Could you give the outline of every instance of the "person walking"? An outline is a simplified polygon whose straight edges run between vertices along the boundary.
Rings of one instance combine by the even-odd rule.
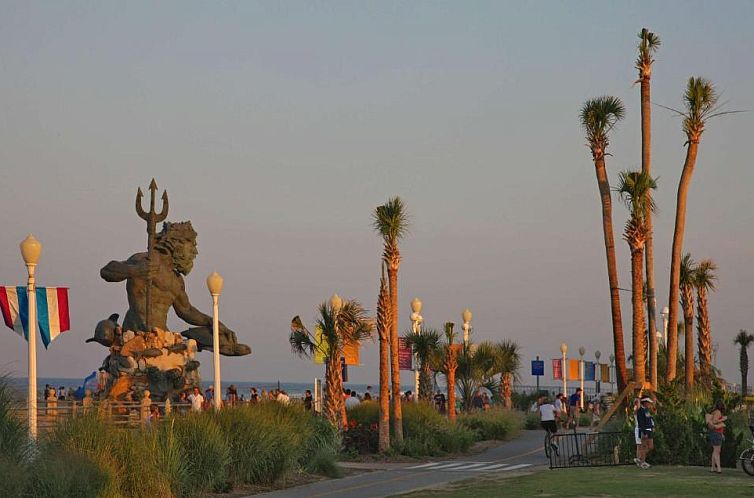
[[[640,401],[641,407],[637,412],[637,422],[639,427],[639,431],[641,439],[641,463],[639,466],[643,469],[647,469],[651,466],[646,462],[646,458],[649,452],[653,450],[653,440],[655,424],[650,408],[655,402],[650,398],[645,396]]]
[[[721,468],[720,457],[721,447],[724,439],[725,423],[727,416],[725,416],[725,407],[722,400],[718,399],[715,404],[712,412],[706,416],[708,428],[708,436],[712,446],[711,463],[711,472],[722,474]]]
[[[579,425],[581,396],[582,388],[577,388],[574,394],[571,395],[568,400],[568,428],[570,428],[572,423],[577,429]]]
[[[564,422],[564,416],[566,413],[566,408],[565,410],[566,405],[563,401],[563,397],[564,397],[563,393],[558,393],[555,400],[554,404],[556,415],[556,419],[564,429],[568,429],[567,428]]]

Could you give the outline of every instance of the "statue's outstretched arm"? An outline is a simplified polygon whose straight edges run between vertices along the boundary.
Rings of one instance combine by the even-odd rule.
[[[212,317],[201,312],[191,305],[182,282],[180,291],[178,293],[173,306],[177,316],[188,324],[196,326],[203,326],[212,327]]]
[[[148,263],[145,254],[141,253],[131,256],[127,261],[111,261],[100,270],[101,278],[108,282],[119,282],[129,278],[140,277],[146,277],[150,272],[154,273],[155,269],[155,263]]]

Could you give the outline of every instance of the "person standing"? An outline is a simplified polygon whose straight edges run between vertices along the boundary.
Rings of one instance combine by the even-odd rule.
[[[570,428],[572,422],[577,429],[579,425],[580,411],[580,407],[582,388],[577,388],[574,394],[571,395],[568,400],[569,401],[568,406],[569,411],[568,414],[568,428]]]
[[[637,422],[639,427],[639,431],[641,439],[641,462],[640,467],[643,469],[647,469],[651,466],[646,462],[646,458],[649,452],[653,450],[653,441],[655,424],[649,407],[655,402],[649,397],[645,397],[640,400],[641,407],[637,412]]]
[[[708,428],[708,436],[712,446],[711,463],[711,472],[722,473],[721,468],[720,457],[721,447],[724,439],[725,423],[727,416],[725,416],[725,407],[721,399],[716,401],[713,411],[706,416]]]
[[[310,411],[312,410],[313,404],[313,400],[312,393],[308,388],[305,392],[305,397],[304,395],[303,403],[305,410]]]
[[[565,408],[565,404],[563,400],[564,395],[562,393],[558,393],[555,400],[554,406],[556,414],[556,419],[561,425],[564,429],[568,429],[563,422],[564,416],[566,412]]]
[[[349,395],[345,400],[345,406],[348,410],[349,409],[360,404],[360,402],[355,391],[351,391]]]
[[[200,387],[194,386],[193,393],[188,396],[188,400],[190,401],[191,405],[191,410],[195,412],[201,412],[203,407],[204,401],[204,397],[201,393]]]

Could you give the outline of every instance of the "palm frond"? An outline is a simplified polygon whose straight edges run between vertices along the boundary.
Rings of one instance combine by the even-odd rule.
[[[680,285],[682,289],[685,286],[693,286],[694,282],[694,275],[696,268],[696,263],[691,257],[691,253],[685,253],[681,261],[680,270]]]
[[[704,259],[696,267],[693,276],[694,285],[697,289],[702,288],[709,290],[715,290],[716,286],[717,276],[715,273],[718,268],[715,262],[711,259]]]
[[[373,227],[386,242],[396,242],[408,233],[409,222],[408,215],[405,205],[401,198],[396,196],[390,199],[384,204],[375,208],[373,215]]]
[[[303,357],[310,358],[315,353],[316,345],[313,338],[303,324],[299,316],[297,315],[292,319],[291,326],[291,333],[289,337],[289,342],[293,353]]]
[[[661,42],[658,36],[644,27],[639,33],[638,36],[640,40],[638,46],[638,55],[635,67],[641,71],[645,71],[654,63],[653,54],[659,49]]]
[[[580,122],[586,134],[586,137],[590,147],[599,146],[604,150],[608,143],[608,134],[617,123],[625,117],[625,108],[622,102],[619,98],[612,96],[602,96],[586,101],[580,110]]]
[[[647,214],[652,213],[656,211],[656,205],[651,195],[652,190],[656,189],[657,186],[656,179],[651,177],[647,172],[637,171],[622,171],[619,176],[618,184],[615,190],[620,196],[627,208],[630,212],[632,217],[643,220]]]
[[[737,335],[734,340],[734,344],[741,346],[742,350],[748,348],[754,341],[754,334],[750,334],[744,329],[740,329]]]

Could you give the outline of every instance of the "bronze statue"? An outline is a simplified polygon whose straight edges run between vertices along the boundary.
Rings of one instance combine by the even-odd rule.
[[[129,306],[122,325],[122,330],[147,331],[146,322],[146,292],[151,286],[150,320],[151,326],[167,330],[167,315],[170,308],[174,309],[178,317],[194,327],[182,332],[183,337],[196,340],[199,350],[212,349],[212,317],[201,312],[192,306],[186,293],[183,276],[191,271],[194,259],[198,253],[196,246],[196,233],[193,229],[191,221],[176,223],[165,222],[161,232],[156,235],[153,257],[149,258],[147,253],[136,253],[125,261],[112,261],[101,269],[100,274],[106,282],[119,282],[125,280]],[[239,356],[251,354],[249,346],[239,343],[234,332],[220,322],[220,353],[227,356]]]

